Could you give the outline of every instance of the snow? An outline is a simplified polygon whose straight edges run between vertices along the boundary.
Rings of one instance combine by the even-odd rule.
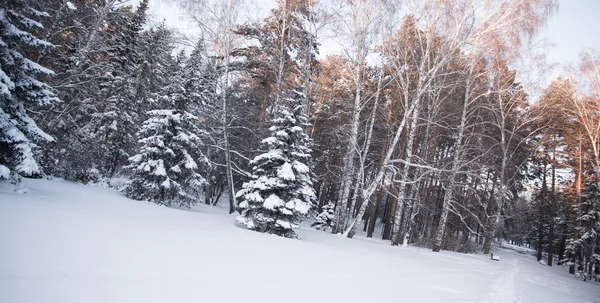
[[[244,195],[244,198],[249,201],[256,202],[262,202],[263,200],[263,198],[261,197],[259,192],[254,191]],[[240,207],[247,207],[247,203],[243,202],[241,203],[240,202]],[[242,204],[243,203],[246,206],[242,206]]]
[[[261,154],[255,157],[252,161],[252,163],[257,163],[263,160],[264,159],[282,159],[282,151],[278,149],[273,149],[266,153]]]
[[[296,178],[294,172],[290,163],[286,162],[287,163],[284,163],[278,168],[277,175],[280,178],[287,181],[295,181]]]
[[[0,303],[43,302],[47,303],[144,302],[247,302],[284,302],[288,303],[327,302],[599,302],[600,286],[597,282],[584,282],[567,273],[569,268],[541,266],[533,256],[495,247],[494,253],[502,256],[502,262],[491,261],[489,255],[463,254],[449,252],[433,253],[429,249],[393,247],[386,241],[365,238],[359,233],[353,240],[304,227],[296,231],[304,240],[294,240],[247,230],[234,223],[234,216],[227,214],[226,202],[223,208],[199,205],[189,210],[163,207],[147,202],[130,200],[107,188],[80,185],[58,180],[24,179],[29,192],[23,195],[16,194],[8,181],[0,184]]]
[[[278,219],[277,221],[276,219],[276,224],[280,226],[285,229],[291,229],[296,227],[296,226],[287,221],[282,220]]]
[[[294,209],[297,212],[301,214],[306,214],[310,211],[311,207],[309,203],[303,201],[298,199],[294,199],[293,201],[288,201],[290,202],[286,203],[286,208],[290,209]]]
[[[8,180],[10,177],[10,169],[7,169],[9,168],[5,166],[0,164],[0,180]]]
[[[274,210],[284,205],[284,201],[275,194],[271,194],[270,196],[265,199],[263,203],[263,207],[269,209]]]
[[[287,132],[283,130],[280,130],[276,132],[277,139],[278,138],[280,138],[287,139],[289,136]]]
[[[166,169],[165,169],[163,160],[149,160],[148,163],[151,163],[153,167],[154,166],[156,167],[154,172],[153,173],[154,175],[161,176],[166,176]]]
[[[71,2],[69,1],[66,2],[67,7],[71,10],[77,10],[77,6]]]
[[[300,173],[309,173],[310,170],[309,169],[305,164],[298,161],[294,161],[294,162],[293,166],[296,171]]]

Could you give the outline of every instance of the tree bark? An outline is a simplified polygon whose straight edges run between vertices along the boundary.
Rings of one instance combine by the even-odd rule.
[[[406,194],[408,182],[410,182],[409,171],[411,167],[407,164],[404,164],[401,176],[402,180],[399,186],[398,193],[399,198],[398,199],[400,207],[394,216],[393,235],[391,245],[395,246],[399,245],[401,239],[403,238],[401,234],[402,217],[405,212],[406,204]],[[414,109],[409,133],[406,145],[405,158],[408,163],[412,162],[413,148],[417,131],[417,127],[420,110],[420,105],[417,105]]]
[[[382,193],[382,189],[379,189],[376,194],[375,203],[372,208],[370,215],[369,222],[367,229],[367,238],[372,238],[375,227],[376,226],[377,214],[379,207]]]
[[[549,225],[548,244],[548,252],[547,250],[548,258],[548,266],[553,266],[553,258],[554,250],[553,252],[554,240],[554,213],[556,205],[556,195],[555,188],[556,174],[555,167],[556,161],[555,157],[556,149],[555,147],[552,154],[552,168],[551,166],[552,171],[551,182],[550,205]]]
[[[390,198],[389,194],[388,197],[388,202],[386,203],[387,207],[386,211],[386,215],[384,219],[385,224],[382,233],[382,240],[390,240],[391,238],[391,233],[393,222],[393,220],[394,214],[396,210],[398,201],[398,197],[396,196],[391,199]]]
[[[227,15],[226,19],[224,59],[224,75],[223,75],[221,91],[222,96],[222,114],[221,119],[225,152],[226,168],[226,173],[228,189],[229,211],[230,214],[236,211],[234,182],[232,170],[228,123],[227,119],[228,111],[228,107],[227,98],[229,82],[229,58],[231,39],[230,35],[231,23],[231,16]],[[231,0],[228,0],[227,6],[229,12],[231,9]]]
[[[538,232],[537,255],[537,261],[542,260],[543,244],[543,224],[544,210],[546,195],[546,182],[547,166],[545,160],[544,161],[543,166],[542,187],[540,195],[539,208],[539,217]]]

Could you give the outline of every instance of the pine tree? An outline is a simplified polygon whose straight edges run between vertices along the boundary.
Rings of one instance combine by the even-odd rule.
[[[147,200],[163,205],[169,205],[173,203],[188,206],[197,202],[200,190],[205,181],[200,172],[201,165],[205,162],[205,158],[200,151],[203,144],[198,134],[203,133],[195,124],[197,118],[183,109],[174,110],[153,110],[148,113],[149,117],[144,123],[142,128],[138,133],[139,141],[142,145],[138,154],[129,158],[130,164],[124,168],[132,170],[133,174],[123,190],[128,197],[138,200]]]
[[[36,1],[13,0],[11,1],[0,1],[0,146],[0,180],[6,179],[10,169],[25,177],[39,177],[42,172],[34,156],[35,140],[42,141],[53,141],[52,137],[38,127],[36,123],[28,115],[27,110],[33,107],[44,106],[56,103],[58,99],[50,86],[40,80],[39,76],[53,75],[53,71],[40,65],[33,60],[32,56],[54,47],[49,43],[36,37],[36,32],[42,29],[43,25],[38,20],[50,15],[37,9]]]
[[[296,238],[293,228],[298,228],[300,222],[308,213],[315,203],[316,198],[313,186],[311,150],[312,141],[305,132],[308,120],[305,113],[305,95],[295,91],[294,97],[286,100],[287,106],[283,105],[279,107],[277,117],[273,119],[272,125],[269,129],[271,136],[265,139],[261,143],[266,152],[255,157],[251,162],[253,175],[252,180],[244,183],[242,188],[235,196],[242,201],[238,207],[242,215],[237,218],[238,222],[245,224],[248,229],[269,233],[290,238]]]
[[[333,226],[333,221],[335,217],[335,205],[331,202],[322,206],[322,210],[317,216],[315,222],[310,226],[316,229],[325,231],[330,230]]]

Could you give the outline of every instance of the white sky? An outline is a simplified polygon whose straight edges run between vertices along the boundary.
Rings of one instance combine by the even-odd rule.
[[[550,61],[563,64],[574,63],[578,61],[580,52],[587,48],[594,48],[600,50],[600,0],[560,0],[558,12],[551,19],[543,34],[549,38],[554,45],[549,51],[547,55]]]

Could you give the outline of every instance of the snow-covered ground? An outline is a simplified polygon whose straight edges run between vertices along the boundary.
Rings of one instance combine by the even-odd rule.
[[[600,302],[600,283],[579,280],[567,274],[567,268],[541,266],[533,257],[510,250],[496,249],[495,254],[501,257],[501,262],[491,261],[489,256],[463,254],[448,252],[434,253],[427,249],[391,247],[388,242],[358,237],[353,240],[323,232],[307,229],[298,230],[303,240],[287,239],[246,230],[234,225],[233,217],[220,208],[200,206],[190,210],[167,208],[144,202],[130,200],[109,189],[75,184],[62,181],[24,180],[30,191],[26,194],[16,194],[8,183],[0,183],[0,303],[25,302],[87,302],[128,302],[279,302],[523,302]]]

